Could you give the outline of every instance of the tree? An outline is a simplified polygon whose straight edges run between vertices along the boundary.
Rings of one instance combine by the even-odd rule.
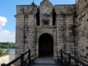
[[[0,47],[3,48],[15,48],[15,43],[10,42],[6,42],[4,43],[0,43]]]

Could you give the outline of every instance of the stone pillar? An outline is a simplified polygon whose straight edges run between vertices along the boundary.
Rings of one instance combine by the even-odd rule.
[[[23,54],[23,47],[24,35],[24,29],[23,31],[24,27],[24,14],[20,14],[22,15],[18,15],[14,16],[16,17],[16,46],[15,44],[16,48],[16,58],[20,56],[21,54],[22,52]],[[21,62],[19,61],[15,64],[19,64]]]
[[[28,48],[29,46],[31,53],[31,57],[32,55],[34,59],[35,56],[35,35],[36,31],[36,27],[35,23],[36,25],[35,20],[36,22],[35,17],[34,15],[28,15],[28,36],[27,34],[28,40],[27,38],[28,44]]]

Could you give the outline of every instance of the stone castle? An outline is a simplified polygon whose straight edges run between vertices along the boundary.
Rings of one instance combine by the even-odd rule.
[[[15,18],[16,16],[16,57],[17,57],[23,52],[28,51],[26,50],[30,49],[32,58],[33,59],[41,57],[52,57],[56,59],[60,54],[60,50],[62,49],[67,52],[69,53],[69,52],[76,57],[77,57],[81,60],[86,63],[88,63],[88,30],[88,0],[76,0],[76,4],[60,5],[52,5],[52,3],[48,0],[43,0],[40,4],[40,6],[38,6],[33,3],[30,5],[19,5],[15,6],[17,7]]]

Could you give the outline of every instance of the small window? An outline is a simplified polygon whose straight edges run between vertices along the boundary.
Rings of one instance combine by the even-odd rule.
[[[47,21],[42,22],[45,24],[43,25],[49,25],[49,22]]]

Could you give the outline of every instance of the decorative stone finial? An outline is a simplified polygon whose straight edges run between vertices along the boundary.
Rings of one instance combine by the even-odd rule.
[[[31,4],[31,5],[35,5],[34,0],[33,1]]]
[[[33,1],[31,5],[35,5],[35,3]]]
[[[47,1],[49,0],[45,0],[43,1]]]
[[[53,4],[48,0],[44,0],[39,4],[42,5],[48,5],[46,4],[51,5]]]

